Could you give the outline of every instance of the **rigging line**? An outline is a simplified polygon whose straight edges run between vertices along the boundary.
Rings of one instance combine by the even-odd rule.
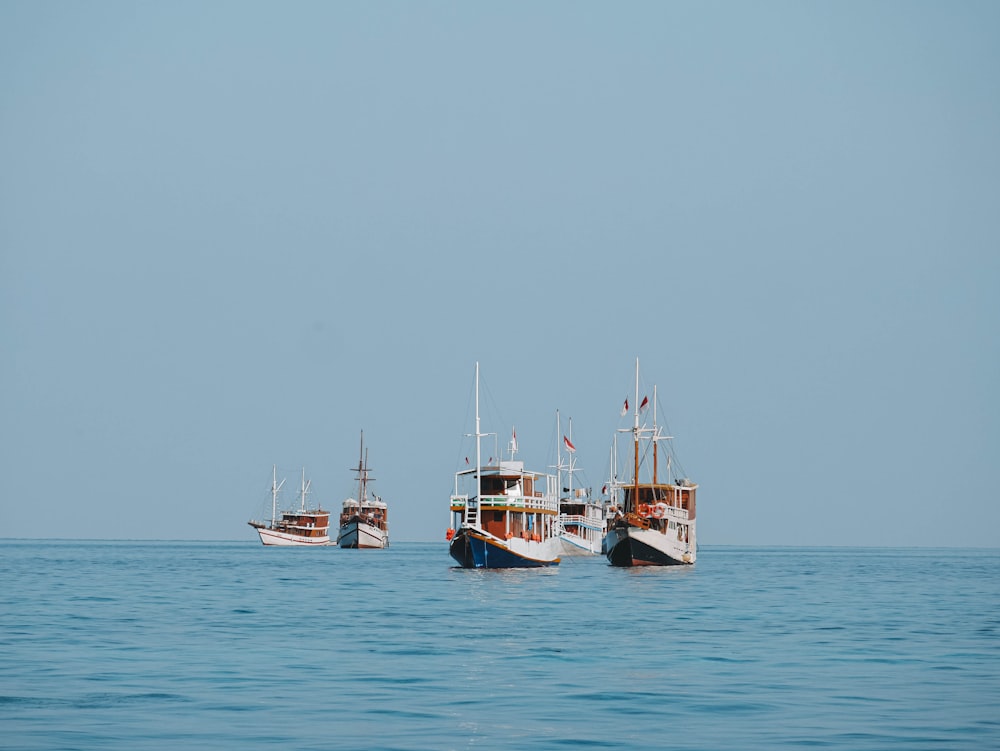
[[[467,434],[470,425],[474,426],[472,415],[474,408],[475,381],[473,380],[468,387],[465,414],[461,430],[458,431],[458,445],[456,453],[455,466],[457,467],[456,472],[465,467],[464,461],[466,456],[462,451],[468,437]]]

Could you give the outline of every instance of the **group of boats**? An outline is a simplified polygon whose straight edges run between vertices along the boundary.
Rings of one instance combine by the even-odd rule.
[[[597,498],[589,488],[573,487],[576,462],[571,420],[567,435],[562,432],[560,415],[556,413],[558,443],[555,473],[529,470],[518,457],[517,435],[513,429],[506,453],[483,460],[483,439],[498,434],[481,431],[478,362],[475,373],[475,432],[467,435],[475,440],[475,463],[466,457],[465,466],[456,472],[450,502],[450,523],[446,533],[450,555],[462,568],[528,568],[558,565],[564,556],[605,555],[611,565],[620,567],[690,565],[696,561],[696,484],[681,476],[672,449],[671,436],[665,435],[657,419],[657,395],[639,397],[639,364],[636,360],[634,399],[626,398],[620,417],[631,416],[631,426],[617,429],[612,445],[609,479]],[[329,541],[330,511],[306,507],[309,488],[303,469],[299,509],[278,512],[277,469],[272,472],[272,517],[270,523],[250,520],[264,545],[337,545],[343,548],[388,548],[388,505],[370,491],[371,478],[362,433],[361,452],[356,469],[357,497],[344,500],[335,544]],[[626,461],[619,466],[619,443],[626,443]]]
[[[306,499],[310,489],[303,468],[299,508],[278,512],[278,493],[284,482],[277,483],[276,465],[272,471],[272,506],[270,522],[251,520],[247,523],[258,532],[262,544],[266,546],[324,546],[334,544],[342,548],[361,549],[378,549],[389,547],[387,503],[370,491],[371,476],[362,432],[360,458],[356,468],[358,488],[357,498],[349,498],[343,502],[336,541],[332,543],[330,537],[330,512],[319,506],[309,509]]]
[[[515,432],[508,447],[509,458],[482,460],[482,439],[490,435],[482,432],[480,419],[478,362],[476,368],[475,444],[476,464],[457,472],[450,505],[451,522],[446,534],[450,555],[463,568],[519,568],[557,565],[563,556],[604,554],[613,567],[693,565],[697,554],[695,497],[697,485],[686,478],[677,477],[669,440],[657,423],[656,388],[651,411],[648,396],[639,401],[639,368],[637,359],[631,427],[620,429],[613,442],[610,477],[598,500],[583,488],[574,489],[575,449],[571,435],[562,435],[555,474],[527,470],[522,461],[516,459],[517,443]],[[618,471],[618,433],[629,436],[630,461]],[[628,397],[620,416],[630,414]],[[563,464],[562,447],[569,453],[568,463]],[[561,478],[564,468],[569,478],[565,488]]]

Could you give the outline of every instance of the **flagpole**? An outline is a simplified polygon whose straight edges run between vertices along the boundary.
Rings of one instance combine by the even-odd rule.
[[[478,505],[481,494],[481,441],[480,424],[479,401],[479,363],[477,360],[475,372],[476,390],[475,402],[476,444],[476,497]]]
[[[557,419],[557,463],[556,467],[557,471],[557,492],[561,498],[562,491],[561,474],[562,465],[561,452],[561,440],[562,435],[561,430],[560,411],[557,409],[556,415]]]
[[[574,452],[569,452],[568,468],[569,480],[568,484],[569,486],[569,496],[572,501],[573,498],[573,485],[574,463]],[[572,443],[572,418],[569,418],[569,439],[571,445]]]

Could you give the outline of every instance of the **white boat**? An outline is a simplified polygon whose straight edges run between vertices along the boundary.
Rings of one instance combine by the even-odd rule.
[[[572,438],[572,422],[570,418],[568,435],[562,434],[558,410],[556,436],[561,436],[557,448],[557,487],[561,490],[556,528],[556,535],[559,541],[561,556],[601,555],[603,539],[606,533],[606,517],[603,503],[593,498],[589,488],[574,487],[574,476],[576,472],[576,448]],[[564,447],[568,458],[564,464],[563,451]]]
[[[272,515],[269,523],[251,520],[247,523],[257,530],[262,544],[266,546],[321,546],[329,544],[329,512],[318,507],[314,509],[306,509],[306,498],[310,487],[305,478],[305,469],[303,468],[300,494],[301,502],[299,510],[282,511],[278,516],[278,493],[285,480],[276,483],[276,465],[272,474]]]
[[[450,500],[451,523],[446,534],[450,554],[462,568],[530,568],[556,565],[560,562],[559,541],[554,534],[559,505],[557,480],[553,475],[526,470],[523,462],[515,459],[517,448],[516,432],[512,430],[512,437],[508,450],[511,458],[506,461],[499,457],[483,465],[481,439],[490,434],[481,433],[479,407],[479,362],[476,362],[475,397],[475,465],[456,473],[454,490]]]
[[[360,458],[356,469],[358,485],[358,499],[350,498],[344,501],[340,521],[337,543],[341,548],[360,549],[381,549],[389,546],[387,504],[374,494],[369,497],[369,483],[374,481],[367,465],[367,453],[364,446],[362,431]]]
[[[630,566],[688,565],[695,563],[697,554],[695,497],[698,486],[686,478],[675,476],[674,456],[670,446],[671,437],[663,435],[656,421],[656,391],[654,386],[650,426],[639,423],[648,408],[648,397],[639,402],[639,366],[637,358],[634,400],[632,407],[633,426],[618,432],[631,434],[631,464],[624,469],[624,480],[611,482],[611,490],[615,503],[604,542],[604,549],[611,566]],[[660,468],[661,452],[664,456],[666,467]],[[612,466],[612,479],[618,475],[617,468]],[[628,399],[621,415],[628,414]],[[652,452],[642,451],[641,444],[651,448]],[[612,457],[618,457],[616,441]]]

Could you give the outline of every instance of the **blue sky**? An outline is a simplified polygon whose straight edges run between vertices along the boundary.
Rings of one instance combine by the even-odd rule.
[[[459,468],[476,360],[499,411],[497,433],[516,426],[523,460],[538,468],[552,460],[556,410],[572,421],[578,460],[592,486],[606,477],[610,442],[639,357],[645,391],[654,385],[686,473],[699,483],[699,537],[702,544],[1000,546],[996,469],[1000,415],[1000,6],[990,2],[534,3],[4,2],[0,9],[0,537],[253,540],[247,521],[267,503],[272,463],[293,487],[304,465],[317,500],[334,509],[352,492],[360,431],[364,429],[379,494],[390,503],[393,540],[443,540],[453,473]]]

